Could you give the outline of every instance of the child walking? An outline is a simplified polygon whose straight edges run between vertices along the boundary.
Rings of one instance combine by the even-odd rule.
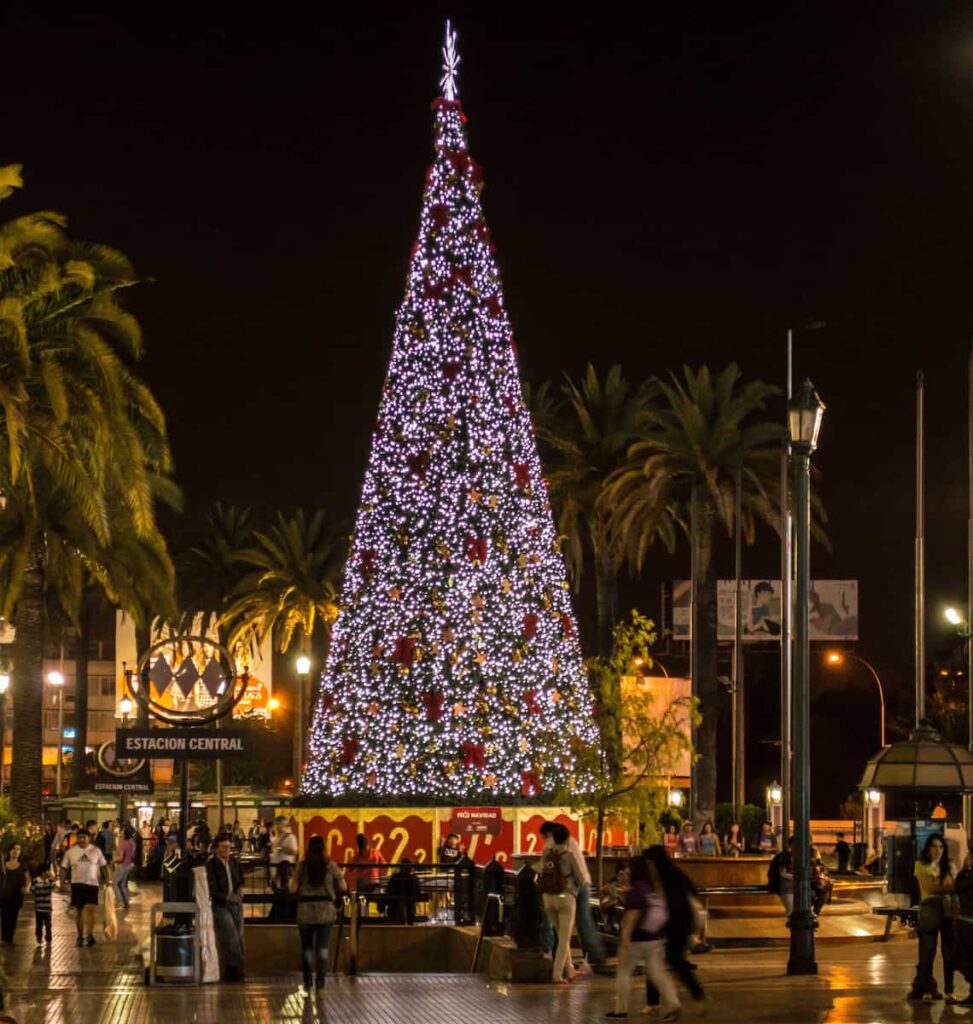
[[[54,882],[54,876],[49,862],[44,862],[40,867],[31,884],[31,889],[34,899],[35,923],[35,935],[37,944],[44,942],[51,943],[52,893]]]

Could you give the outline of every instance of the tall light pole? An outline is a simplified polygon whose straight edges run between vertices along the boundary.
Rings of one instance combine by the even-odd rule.
[[[56,767],[56,794],[59,799],[62,794],[63,729],[64,691],[64,677],[62,671],[55,670],[48,673],[48,682],[55,687],[58,700],[58,716],[57,735],[58,739]]]
[[[122,718],[122,727],[127,728],[134,706],[131,698],[126,693],[122,698],[119,704],[119,708]],[[122,788],[119,797],[119,822],[122,829],[126,828],[126,798],[124,788]]]
[[[306,694],[308,677],[310,672],[311,661],[307,654],[300,654],[295,661],[299,681],[295,721],[296,731],[294,753],[293,788],[294,796],[299,792],[301,771],[306,743]]]
[[[10,684],[10,675],[4,668],[0,673],[0,796],[5,792],[5,759],[6,711],[5,707],[7,694]]]
[[[848,659],[854,660],[862,665],[870,672],[878,690],[880,705],[880,747],[886,746],[885,708],[885,702],[883,685],[875,668],[868,661],[853,653],[841,651],[830,651],[825,657],[825,663],[832,667],[839,667]]]
[[[816,446],[825,407],[809,381],[805,379],[788,405],[788,416],[792,453],[795,464],[795,535],[797,562],[794,631],[795,636],[793,740],[794,752],[793,766],[795,835],[794,862],[794,909],[788,921],[790,932],[790,954],[787,967],[788,975],[816,974],[814,935],[816,919],[811,908],[810,891],[810,698],[809,676],[810,500],[810,457]]]

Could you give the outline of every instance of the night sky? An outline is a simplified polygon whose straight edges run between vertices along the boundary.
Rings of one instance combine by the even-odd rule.
[[[140,370],[165,408],[190,518],[216,499],[263,508],[324,505],[348,520],[354,513],[431,151],[431,100],[438,94],[439,46],[447,13],[460,32],[461,88],[473,152],[487,173],[484,197],[526,378],[534,382],[619,361],[633,381],[691,364],[739,362],[747,376],[781,382],[785,329],[814,319],[830,326],[798,340],[797,375],[811,377],[828,407],[818,456],[833,552],[814,551],[814,576],[861,579],[861,655],[873,661],[887,685],[892,713],[911,715],[914,434],[914,379],[919,366],[927,375],[929,649],[934,655],[955,645],[940,619],[944,603],[965,601],[967,357],[973,328],[970,298],[973,266],[973,8],[968,3],[877,2],[852,4],[605,3],[580,16],[550,4],[342,4],[138,6],[94,14],[30,3],[0,5],[4,59],[0,162],[23,162],[27,188],[0,216],[51,207],[67,213],[75,235],[118,246],[150,281],[131,295],[149,346]],[[867,676],[828,677],[815,666],[815,814],[832,815],[877,744],[877,712]],[[673,560],[660,553],[626,597],[655,615],[660,580],[687,575],[686,549]],[[774,714],[753,723],[752,797],[773,771],[773,750],[759,741]],[[779,555],[769,532],[745,557],[745,576],[776,576]],[[751,699],[766,711],[776,698],[774,672],[757,669]],[[728,543],[719,568],[730,574]]]

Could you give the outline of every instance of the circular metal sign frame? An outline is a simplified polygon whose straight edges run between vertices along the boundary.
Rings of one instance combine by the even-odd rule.
[[[194,635],[168,637],[157,641],[148,648],[138,661],[137,670],[138,686],[134,693],[134,697],[147,714],[171,726],[193,727],[211,724],[226,716],[230,715],[245,693],[249,680],[249,672],[237,676],[233,657],[223,645],[207,637]],[[214,650],[225,679],[233,681],[211,707],[184,712],[168,707],[152,697],[148,669],[154,654],[165,648],[178,648],[187,645],[190,649],[188,656],[192,656],[194,645]]]
[[[147,763],[146,759],[141,759],[134,763],[134,766],[125,770],[121,770],[108,764],[104,756],[107,748],[116,746],[116,740],[110,740],[100,745],[97,749],[96,755],[97,765],[100,770],[107,774],[120,779],[130,778],[140,772]]]

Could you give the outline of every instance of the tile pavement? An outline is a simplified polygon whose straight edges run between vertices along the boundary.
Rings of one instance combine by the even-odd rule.
[[[78,950],[74,945],[74,925],[63,897],[55,897],[55,935],[51,949],[33,945],[33,915],[29,902],[22,914],[14,947],[0,947],[0,975],[8,1009],[21,1024],[193,1024],[197,1022],[371,1024],[469,1024],[520,1024],[525,1021],[594,1024],[611,1005],[612,979],[594,978],[570,986],[506,985],[460,974],[333,976],[321,1000],[304,997],[297,975],[254,979],[237,986],[145,988],[136,956],[141,936],[147,929],[147,907],[158,896],[149,890],[138,897],[116,942]],[[903,999],[915,962],[915,946],[909,942],[878,944],[860,943],[819,949],[821,973],[815,978],[788,979],[784,973],[786,949],[720,951],[698,958],[700,976],[712,996],[708,1019],[714,1022],[797,1022],[801,1024],[858,1024],[907,1021],[973,1021],[972,1011],[943,1005],[913,1006]],[[630,1020],[652,1021],[638,1013],[642,1001],[633,996]],[[692,1007],[687,1005],[684,1019],[692,1019]]]

